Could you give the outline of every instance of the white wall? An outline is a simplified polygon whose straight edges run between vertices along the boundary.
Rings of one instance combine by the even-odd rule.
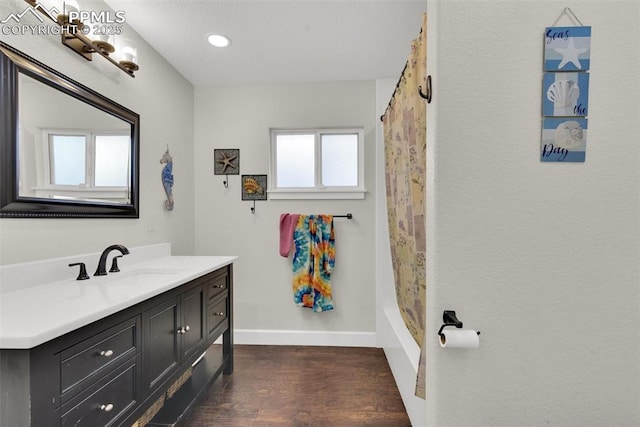
[[[445,426],[515,425],[616,426],[640,424],[640,205],[640,146],[637,139],[640,132],[640,4],[636,1],[446,1],[429,2],[429,73],[434,76],[434,101],[428,114],[436,112],[435,132],[429,142],[435,168],[428,182],[429,210],[427,368],[427,415],[430,425]],[[592,26],[589,130],[585,163],[553,164],[539,162],[543,33],[546,26],[551,26],[565,6],[569,6],[584,24]],[[443,309],[454,309],[466,327],[482,330],[479,350],[442,350],[436,336]]]
[[[313,335],[309,331],[328,333],[330,343],[335,343],[336,333],[354,332],[342,337],[344,345],[375,344],[375,307],[374,260],[375,150],[375,82],[341,82],[257,87],[195,87],[195,155],[196,253],[204,255],[231,254],[241,256],[235,265],[235,327],[238,333],[236,342],[253,339],[242,331],[257,329],[263,331],[260,340],[267,339],[273,342],[286,330],[307,331],[301,334],[286,333],[284,339],[299,343]],[[240,148],[240,174],[267,174],[269,166],[270,127],[294,128],[363,126],[365,131],[365,185],[368,191],[364,200],[295,201],[281,200],[256,201],[256,214],[251,213],[252,202],[241,200],[241,176],[229,176],[229,189],[223,186],[224,176],[213,175],[213,148]],[[354,214],[354,220],[335,219],[336,235],[336,263],[332,279],[335,309],[322,314],[293,305],[291,262],[278,254],[280,213],[307,213]]]
[[[59,36],[33,35],[8,36],[0,35],[1,40],[138,113],[141,118],[140,202],[141,214],[139,219],[0,219],[0,264],[5,264],[98,251],[112,243],[136,246],[160,242],[171,242],[175,254],[193,254],[193,207],[194,203],[193,182],[193,87],[145,42],[127,28],[127,38],[136,40],[141,68],[134,80],[96,54],[91,62],[85,60],[61,44]],[[159,161],[168,145],[173,156],[175,184],[173,189],[175,204],[174,212],[165,211],[163,205],[165,196],[160,177],[162,166]],[[0,16],[5,17],[10,13],[23,11],[27,4],[20,0],[8,0],[0,3]],[[97,1],[91,3],[83,2],[83,9],[96,11],[109,10],[103,2]],[[22,19],[33,25],[41,24],[35,17],[28,15]]]

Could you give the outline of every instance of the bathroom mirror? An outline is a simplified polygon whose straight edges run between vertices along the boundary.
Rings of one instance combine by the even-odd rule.
[[[139,218],[138,188],[139,176],[139,115],[0,41],[0,217],[15,218],[44,217],[71,218]]]

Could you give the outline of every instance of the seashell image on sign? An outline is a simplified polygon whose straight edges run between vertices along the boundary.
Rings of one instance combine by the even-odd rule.
[[[544,116],[576,116],[583,117],[588,115],[589,73],[575,72],[571,73],[545,73],[543,79],[543,86],[542,107]]]
[[[242,175],[242,200],[267,200],[267,175]]]
[[[585,162],[588,120],[585,118],[545,118],[543,122],[541,153],[541,161],[546,162]]]
[[[590,66],[591,26],[580,26],[578,27],[547,27],[545,31],[544,64],[544,70],[556,72],[565,71],[584,71],[589,70]]]

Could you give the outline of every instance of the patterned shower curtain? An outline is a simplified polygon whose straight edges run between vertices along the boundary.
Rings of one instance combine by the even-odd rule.
[[[383,117],[385,162],[385,172],[388,216],[392,261],[397,301],[403,319],[408,329],[421,349],[415,394],[425,399],[425,353],[423,344],[425,332],[426,302],[426,238],[425,221],[426,195],[425,191],[426,173],[426,102],[419,94],[419,86],[426,89],[426,14],[424,14],[420,36],[412,42],[410,55],[404,71]]]

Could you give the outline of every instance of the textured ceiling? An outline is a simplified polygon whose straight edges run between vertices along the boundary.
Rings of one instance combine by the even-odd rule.
[[[426,0],[213,0],[105,0],[111,8],[126,11],[126,22],[146,40],[170,63],[194,85],[272,84],[286,82],[361,80],[399,77],[410,49],[410,43],[420,32],[421,14],[426,11]],[[206,35],[213,32],[228,35],[232,41],[231,47],[224,49],[211,47],[206,41]]]

